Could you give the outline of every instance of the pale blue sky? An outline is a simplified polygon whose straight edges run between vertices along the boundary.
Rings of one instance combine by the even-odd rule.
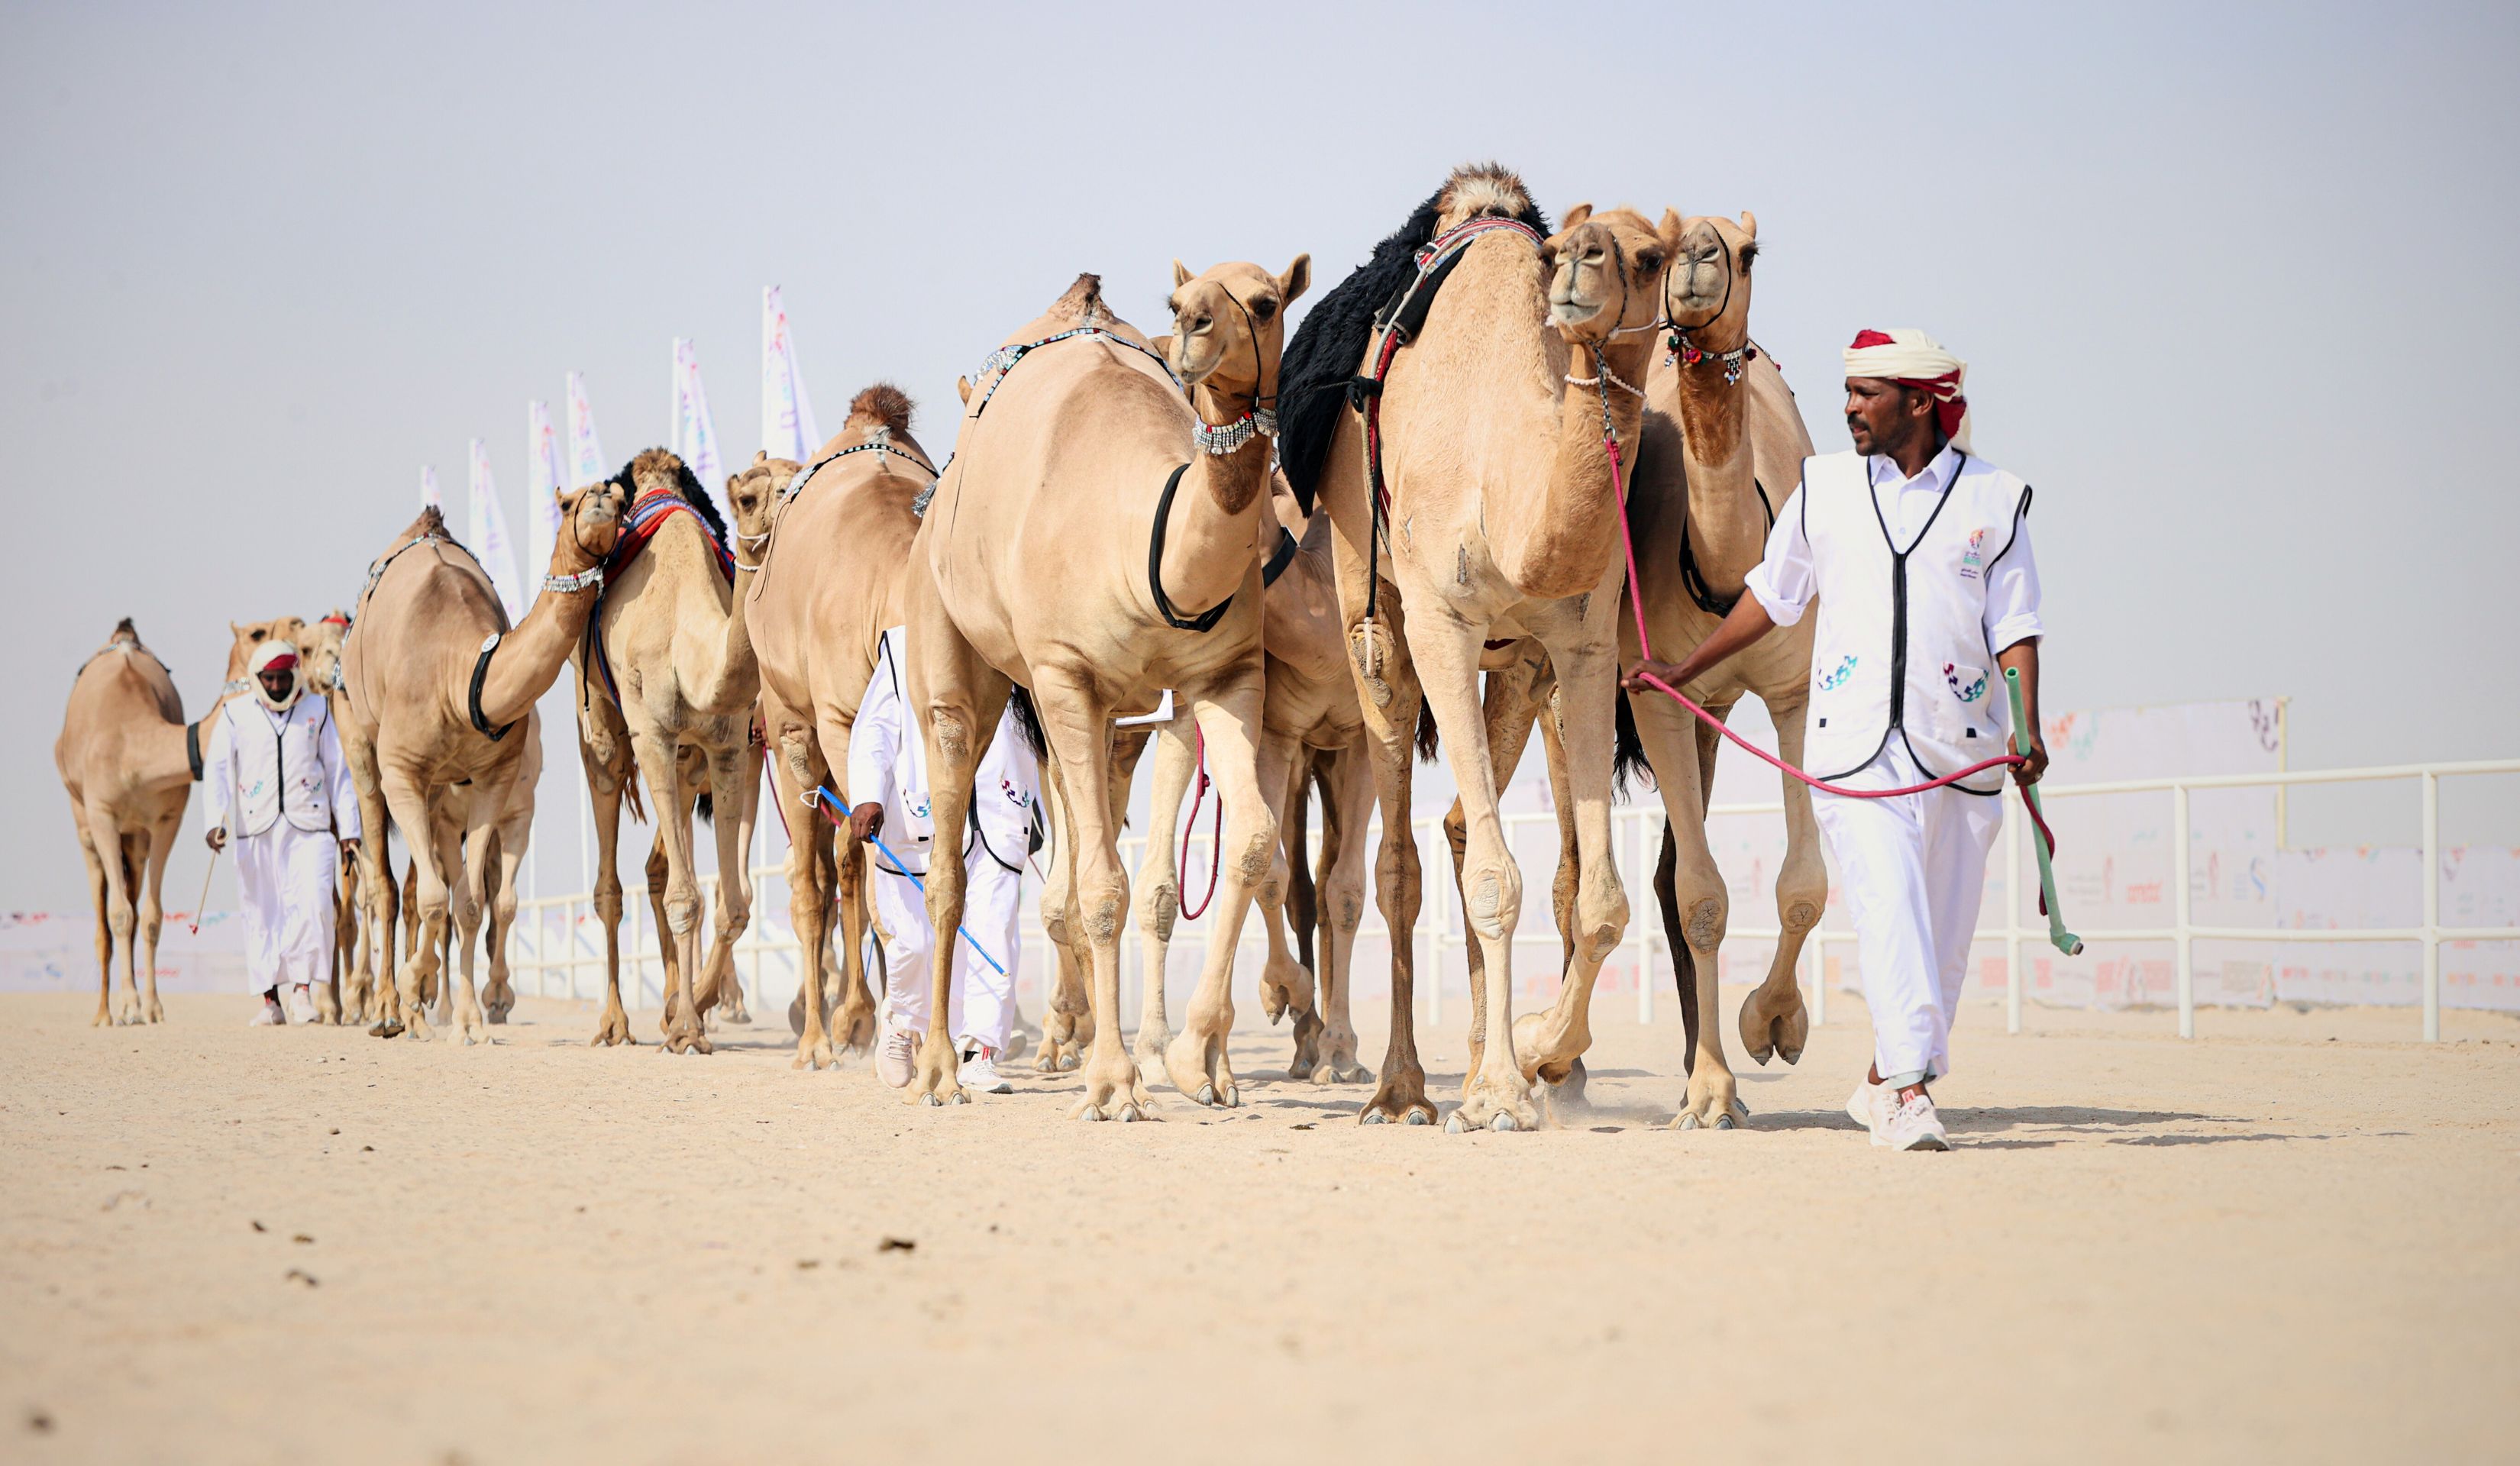
[[[0,906],[76,910],[86,898],[50,750],[72,671],[120,615],[133,615],[196,709],[214,688],[228,621],[350,600],[368,560],[414,512],[419,466],[433,462],[461,523],[466,439],[487,437],[515,533],[523,536],[523,405],[581,370],[615,459],[664,435],[669,337],[697,338],[729,459],[757,447],[758,289],[781,283],[826,423],[860,384],[891,376],[922,403],[929,445],[948,449],[954,378],[1086,268],[1128,317],[1157,325],[1171,262],[1315,255],[1317,281],[1335,282],[1458,161],[1495,155],[1521,169],[1552,218],[1580,200],[1760,215],[1757,336],[1782,361],[1822,448],[1840,447],[1836,350],[1859,325],[1922,325],[1971,362],[1979,449],[2036,483],[2055,707],[2292,693],[2296,767],[2520,752],[2512,555],[2520,533],[2499,372],[2520,330],[2509,260],[2520,232],[2520,20],[2509,6],[1448,6],[1282,5],[701,9],[21,6],[0,8],[0,424],[19,570],[6,581],[6,672],[24,711],[0,745]],[[190,903],[201,852],[188,841],[169,894]]]

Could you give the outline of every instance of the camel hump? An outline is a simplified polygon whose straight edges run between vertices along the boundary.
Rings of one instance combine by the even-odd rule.
[[[1099,315],[1109,316],[1109,311],[1101,298],[1101,276],[1090,272],[1081,274],[1062,295],[1053,303],[1047,314],[1051,317],[1068,319],[1089,324]]]
[[[114,629],[109,639],[109,644],[117,642],[128,642],[136,645],[140,644],[140,640],[133,617],[125,616],[118,620]]]
[[[1516,172],[1496,161],[1461,165],[1452,172],[1437,199],[1438,232],[1449,230],[1471,219],[1484,216],[1518,218],[1532,210],[1533,205],[1526,187]]]
[[[888,381],[878,381],[861,390],[851,401],[844,429],[861,427],[886,429],[895,434],[908,434],[915,404],[898,386]]]
[[[686,478],[697,479],[677,454],[663,448],[651,448],[638,453],[627,466],[627,476],[636,495],[643,495],[662,489],[681,492]]]

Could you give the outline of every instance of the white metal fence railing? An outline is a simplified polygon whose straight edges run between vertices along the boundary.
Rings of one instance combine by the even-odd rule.
[[[2173,920],[2168,926],[2076,928],[2087,943],[2167,942],[2174,948],[2179,1033],[2192,1039],[2195,1029],[2194,943],[2201,940],[2286,943],[2408,943],[2422,949],[2422,1039],[2440,1039],[2442,943],[2520,940],[2520,926],[2451,927],[2441,924],[2440,784],[2447,777],[2520,774],[2520,759],[2126,780],[2042,787],[2049,807],[2091,796],[2156,793],[2171,799]],[[2190,795],[2195,791],[2391,781],[2417,780],[2421,805],[2421,922],[2413,926],[2319,928],[2208,925],[2191,920]],[[602,997],[605,981],[604,934],[588,892],[520,899],[510,957],[515,982],[537,996]],[[1632,964],[1639,1021],[1654,1021],[1656,972],[1666,971],[1669,952],[1649,887],[1663,821],[1659,806],[1644,802],[1611,810],[1613,848],[1632,911],[1626,934],[1606,966]],[[784,865],[769,861],[765,829],[752,852],[753,920],[736,948],[736,971],[752,1008],[784,1011],[796,987],[799,946],[788,928]],[[1418,989],[1429,1024],[1443,1022],[1448,964],[1465,958],[1467,935],[1453,888],[1440,816],[1413,821],[1426,879],[1418,933]],[[2025,873],[2021,805],[2007,795],[2002,840],[2003,910],[1982,915],[1976,939],[2002,947],[2007,1031],[2021,1031],[2026,949],[2047,941],[2046,927],[2021,919],[2037,879]],[[623,1001],[636,1009],[661,1001],[661,970],[642,870],[630,867],[621,929]],[[1816,1020],[1825,1022],[1830,984],[1822,976],[1830,948],[1855,941],[1854,931],[1824,921],[1808,936],[1798,972]],[[1547,911],[1548,881],[1524,857],[1526,900],[1515,941],[1556,951],[1559,940]],[[1543,810],[1503,815],[1509,849],[1531,850],[1517,835],[1543,832],[1553,856],[1556,816]],[[1022,917],[1023,966],[1036,983],[1049,954],[1028,888]],[[1145,979],[1134,937],[1123,937],[1124,1009],[1133,1022]],[[1264,949],[1256,911],[1238,942],[1237,975]],[[1727,942],[1776,943],[1780,929],[1729,921]],[[1709,818],[1782,814],[1782,802],[1713,805]],[[1371,897],[1357,938],[1361,950],[1388,940]],[[1212,913],[1176,926],[1175,949],[1198,945],[1216,918]],[[1202,830],[1184,842],[1194,880],[1206,867],[1209,838]],[[1147,837],[1132,833],[1121,840],[1122,861],[1134,876]],[[2053,822],[2072,827],[2069,803]]]

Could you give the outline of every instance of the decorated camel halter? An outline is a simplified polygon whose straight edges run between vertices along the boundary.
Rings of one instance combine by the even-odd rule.
[[[783,504],[794,498],[822,468],[843,458],[856,454],[871,452],[888,454],[913,464],[934,478],[940,470],[921,457],[891,443],[887,436],[873,437],[868,441],[839,451],[817,461],[793,476],[780,492],[779,499]],[[748,543],[769,538],[767,530],[761,536],[738,536]]]
[[[975,371],[974,379],[996,373],[996,377],[969,415],[976,421],[1017,363],[1032,352],[1062,341],[1082,337],[1101,337],[1146,356],[1155,362],[1177,388],[1182,384],[1162,355],[1104,327],[1087,325],[1060,332],[1035,341],[1003,346],[990,353]]]
[[[1666,362],[1686,367],[1695,366],[1711,358],[1724,369],[1725,381],[1728,386],[1737,384],[1744,373],[1747,361],[1757,357],[1758,351],[1754,342],[1746,342],[1742,347],[1720,353],[1708,352],[1689,339],[1692,332],[1705,329],[1679,326],[1671,313],[1668,275],[1664,289],[1662,319],[1656,325],[1670,330],[1666,344]],[[1721,319],[1728,308],[1735,278],[1735,269],[1729,246],[1726,251],[1726,291],[1710,321]]]
[[[1217,457],[1229,456],[1246,445],[1256,435],[1274,438],[1278,435],[1277,391],[1259,391],[1266,378],[1256,325],[1247,307],[1229,289],[1223,291],[1242,315],[1254,362],[1254,389],[1251,408],[1240,417],[1223,425],[1211,425],[1202,419],[1195,423],[1194,440],[1200,452]]]

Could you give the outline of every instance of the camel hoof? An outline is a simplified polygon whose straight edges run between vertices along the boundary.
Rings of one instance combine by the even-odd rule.
[[[956,1105],[967,1105],[972,1102],[968,1091],[957,1089],[951,1097],[950,1103]]]
[[[1121,1105],[1113,1118],[1120,1123],[1136,1123],[1146,1118],[1140,1107],[1134,1101]]]
[[[1110,1118],[1099,1107],[1088,1104],[1081,1107],[1075,1118],[1094,1123],[1104,1122]]]
[[[1491,1119],[1488,1129],[1497,1133],[1513,1133],[1522,1128],[1510,1112],[1500,1111]]]
[[[1210,1084],[1202,1084],[1195,1096],[1196,1102],[1202,1105],[1214,1106],[1219,1103],[1218,1095],[1214,1086]]]
[[[1467,1133],[1468,1127],[1457,1109],[1453,1114],[1449,1116],[1444,1127],[1445,1133],[1451,1134],[1459,1134]]]
[[[1391,1117],[1378,1110],[1369,1109],[1361,1114],[1359,1123],[1366,1125],[1383,1125],[1392,1123]],[[1411,1112],[1414,1121],[1415,1112]]]
[[[1701,1128],[1702,1123],[1697,1115],[1692,1112],[1684,1112],[1674,1121],[1674,1128],[1683,1131],[1694,1131]]]
[[[942,1097],[932,1092],[928,1092],[919,1095],[920,1102],[928,1107],[943,1107],[944,1101]]]
[[[382,1020],[368,1031],[370,1036],[384,1039],[389,1039],[399,1036],[404,1030],[402,1024],[388,1020]]]
[[[1712,1128],[1717,1131],[1731,1131],[1737,1128],[1733,1117],[1729,1113],[1721,1114],[1715,1119]]]
[[[1425,1126],[1432,1124],[1432,1118],[1421,1109],[1412,1108],[1404,1113],[1402,1124],[1410,1126]]]

